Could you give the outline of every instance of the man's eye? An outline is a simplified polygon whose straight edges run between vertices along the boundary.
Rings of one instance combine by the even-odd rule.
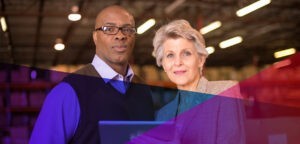
[[[104,27],[103,30],[109,32],[113,32],[114,30],[114,28],[112,27]]]
[[[130,28],[123,28],[123,31],[130,32]]]
[[[130,33],[134,32],[133,28],[127,27],[125,27],[122,29],[123,31],[124,32]]]

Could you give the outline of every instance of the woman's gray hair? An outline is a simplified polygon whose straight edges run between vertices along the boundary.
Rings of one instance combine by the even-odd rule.
[[[205,58],[209,55],[205,48],[205,42],[203,37],[200,33],[200,32],[191,27],[191,26],[188,21],[184,20],[175,20],[163,26],[157,31],[153,40],[153,44],[154,48],[152,55],[156,58],[157,65],[160,66],[162,61],[163,55],[163,50],[164,48],[162,46],[165,41],[170,38],[176,39],[177,38],[184,38],[193,42],[196,49],[197,49],[198,53],[200,56],[204,56]]]

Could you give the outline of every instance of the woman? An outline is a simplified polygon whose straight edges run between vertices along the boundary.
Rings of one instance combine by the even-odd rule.
[[[230,81],[217,81],[211,82],[202,76],[203,67],[208,54],[205,48],[205,43],[201,34],[196,30],[192,28],[186,20],[175,20],[161,27],[156,33],[153,42],[154,48],[153,55],[156,59],[158,66],[162,66],[170,80],[176,84],[179,91],[175,99],[159,110],[156,119],[160,121],[175,120],[177,129],[177,138],[179,143],[201,143],[205,144],[226,143],[244,143],[243,107],[239,104],[239,90],[236,82]],[[216,96],[217,94],[223,96]]]

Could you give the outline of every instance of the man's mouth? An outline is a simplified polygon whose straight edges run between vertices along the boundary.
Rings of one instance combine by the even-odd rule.
[[[119,52],[125,52],[127,48],[127,46],[125,45],[118,45],[116,46],[111,47],[116,51]]]

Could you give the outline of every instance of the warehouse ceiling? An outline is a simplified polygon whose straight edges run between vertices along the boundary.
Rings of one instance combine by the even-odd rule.
[[[299,51],[300,45],[300,0],[274,0],[268,5],[243,17],[236,17],[235,11],[256,1],[253,0],[180,0],[184,2],[171,11],[167,13],[165,9],[175,1],[171,0],[64,0],[1,0],[1,7],[0,16],[5,17],[8,27],[8,32],[1,31],[0,52],[0,62],[5,63],[23,64],[31,66],[35,66],[48,67],[60,64],[67,64],[71,65],[84,64],[91,62],[95,50],[92,38],[92,34],[95,18],[98,12],[104,7],[111,4],[118,4],[123,6],[133,13],[135,17],[137,27],[152,17],[156,20],[156,25],[146,32],[137,36],[136,44],[132,62],[139,65],[151,64],[155,64],[155,59],[150,55],[153,49],[152,45],[152,41],[155,31],[162,25],[174,19],[185,19],[189,21],[193,27],[199,29],[214,21],[218,20],[222,22],[222,26],[216,30],[204,35],[207,46],[214,46],[216,51],[208,57],[206,66],[229,66],[240,67],[244,65],[253,64],[264,65],[280,61],[272,56],[275,51],[293,47]],[[224,49],[220,49],[218,44],[222,41],[235,36],[243,36],[243,42],[237,45]],[[76,22],[72,22],[67,19],[73,5],[79,6],[79,11],[82,15],[82,19]],[[61,51],[56,51],[53,47],[57,38],[62,38],[66,46],[65,50]]]

